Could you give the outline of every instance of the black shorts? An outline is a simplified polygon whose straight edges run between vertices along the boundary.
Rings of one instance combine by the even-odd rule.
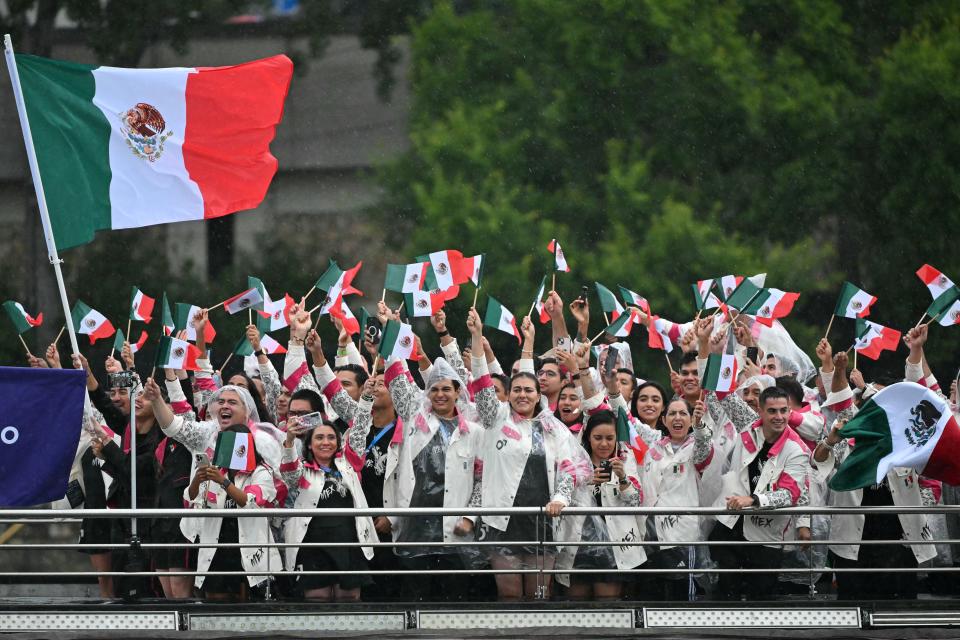
[[[192,542],[186,539],[180,531],[180,518],[156,518],[152,524],[152,538],[151,542],[178,545],[177,547],[151,550],[150,557],[155,569],[162,570],[182,568],[189,569],[195,569],[197,560],[197,548]]]
[[[113,524],[112,519],[106,518],[87,518],[82,520],[80,534],[78,544],[84,547],[77,550],[82,553],[93,555],[105,553],[110,553],[110,549],[101,548],[97,545],[107,544],[111,543],[111,532]]]

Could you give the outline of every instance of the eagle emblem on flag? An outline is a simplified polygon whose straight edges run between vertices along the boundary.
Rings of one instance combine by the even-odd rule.
[[[404,336],[399,340],[399,344],[405,349],[410,347],[412,343],[412,339],[408,336]]]
[[[418,281],[419,277],[416,273],[413,273],[408,277],[407,282],[412,283],[414,283]]]
[[[92,319],[87,319],[84,323],[86,327],[90,328],[94,328],[96,325],[96,321],[91,318]]]
[[[732,373],[732,371],[731,367],[724,367],[721,372],[721,374],[722,378],[726,379],[730,377]]]
[[[246,451],[245,445],[241,444],[235,451],[235,456],[240,457],[244,456]]]
[[[924,447],[936,431],[936,426],[943,413],[930,402],[924,399],[916,406],[911,409],[910,413],[913,417],[908,427],[905,429],[904,434],[907,440],[912,446],[919,448]]]
[[[160,158],[163,151],[164,143],[173,135],[173,131],[165,131],[166,125],[164,118],[156,107],[146,103],[139,103],[120,115],[120,121],[127,145],[135,156],[153,163]]]
[[[851,303],[851,307],[855,310],[859,311],[863,308],[863,304],[859,300],[855,300]]]
[[[441,275],[445,275],[448,271],[449,269],[446,263],[445,263],[440,262],[436,267],[436,271]]]
[[[178,347],[173,350],[173,353],[174,357],[179,358],[183,357],[185,353],[185,351],[182,347]]]

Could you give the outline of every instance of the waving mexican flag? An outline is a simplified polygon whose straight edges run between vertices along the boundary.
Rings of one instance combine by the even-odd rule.
[[[260,205],[278,166],[269,148],[282,113],[293,69],[290,59],[282,55],[229,67],[132,69],[85,65],[17,54],[16,63],[57,249],[64,249],[90,242],[97,230],[133,228],[156,224],[218,217]]]
[[[832,489],[840,491],[852,490],[880,483],[892,467],[912,467],[925,476],[952,484],[960,484],[960,430],[947,402],[931,390],[913,382],[899,382],[883,389],[864,404],[859,413],[841,429],[843,437],[854,439],[853,449],[829,483]]]

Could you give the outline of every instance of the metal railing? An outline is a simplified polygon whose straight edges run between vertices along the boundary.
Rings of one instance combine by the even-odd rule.
[[[334,548],[364,547],[401,549],[408,547],[452,549],[466,547],[482,550],[499,547],[535,547],[536,567],[498,568],[477,568],[430,570],[434,575],[535,574],[542,586],[548,576],[559,574],[602,574],[641,575],[649,574],[702,575],[733,573],[750,574],[772,573],[808,574],[812,577],[825,572],[842,573],[956,573],[960,567],[825,567],[811,565],[807,567],[725,568],[708,566],[664,569],[640,566],[632,569],[548,568],[545,559],[551,549],[563,547],[713,547],[800,546],[804,548],[840,545],[959,545],[959,539],[908,541],[903,539],[859,540],[713,541],[709,540],[669,541],[648,540],[585,542],[547,540],[544,532],[553,520],[542,507],[514,507],[510,508],[473,508],[468,510],[439,508],[353,509],[302,509],[274,508],[237,509],[77,509],[55,510],[14,509],[0,510],[0,524],[45,524],[75,522],[88,518],[152,520],[162,518],[256,518],[392,516],[406,517],[429,516],[469,516],[515,515],[536,516],[539,534],[537,540],[493,541],[376,542],[296,543],[281,542],[261,543],[157,543],[145,541],[138,545],[143,551],[192,548],[274,548],[278,549],[319,547]],[[888,515],[929,514],[960,515],[960,505],[909,507],[796,507],[777,509],[748,508],[738,512],[710,507],[567,507],[561,517],[584,516],[699,516],[773,514],[780,516]],[[403,576],[420,572],[411,569],[347,571],[291,571],[281,567],[270,567],[267,552],[268,568],[263,572],[222,571],[0,571],[0,579],[121,577],[228,576],[326,575]],[[0,543],[0,552],[71,550],[82,550],[92,546],[76,543]],[[126,543],[95,543],[97,549],[122,551],[131,547]],[[810,595],[814,595],[812,581]]]

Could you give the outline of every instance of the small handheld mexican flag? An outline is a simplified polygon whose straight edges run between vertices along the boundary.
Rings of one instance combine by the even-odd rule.
[[[401,322],[388,320],[383,329],[378,352],[385,359],[395,358],[400,359],[411,359],[416,349],[415,337],[411,325]]]
[[[463,258],[458,265],[454,264],[455,274],[455,278],[458,282],[465,283],[468,279],[478,288],[480,289],[484,270],[486,265],[485,254],[478,254],[478,255]]]
[[[623,313],[610,325],[603,330],[609,334],[616,337],[627,337],[631,332],[633,327],[637,322],[637,311],[631,307],[628,313]]]
[[[736,358],[734,354],[722,353],[724,354],[709,354],[703,376],[702,388],[712,390],[721,393],[728,393],[736,390],[738,370]]]
[[[254,287],[246,290],[226,300],[223,304],[225,311],[231,315],[233,315],[247,309],[255,309],[259,305],[261,308],[264,301],[261,293],[258,288]]]
[[[165,292],[163,292],[161,306],[161,321],[164,335],[171,335],[176,327],[175,321],[171,312],[169,303]]]
[[[435,288],[441,291],[446,291],[466,280],[458,281],[456,277],[459,263],[463,258],[462,252],[455,250],[446,250],[428,253],[430,267],[436,286]]]
[[[936,319],[941,326],[949,326],[955,324],[960,324],[960,290],[955,285],[952,280],[929,264],[925,264],[916,272],[919,278],[926,284],[934,301],[926,311],[926,315]]]
[[[715,279],[707,279],[705,280],[699,280],[692,285],[697,310],[711,309],[719,307],[720,301],[713,291],[715,284]]]
[[[616,425],[617,437],[618,442],[623,443],[631,448],[638,464],[642,464],[646,453],[649,448],[630,423],[628,416],[624,408],[618,408]]]
[[[27,313],[22,305],[18,302],[10,300],[3,303],[3,307],[17,330],[18,334],[22,334],[31,329],[42,324],[43,318],[42,312],[34,318]]]
[[[265,300],[262,310],[258,310],[255,320],[258,329],[263,332],[270,331],[275,331],[287,327],[289,323],[289,310],[295,303],[290,294],[285,294],[283,299],[274,301],[272,300]]]
[[[197,361],[201,354],[200,349],[186,341],[169,336],[162,336],[158,350],[155,367],[167,369],[200,370]]]
[[[504,306],[491,296],[488,296],[488,302],[485,313],[484,320],[484,325],[496,328],[506,333],[511,334],[517,338],[518,342],[522,341],[521,335],[516,323],[514,315]]]
[[[75,304],[71,312],[71,319],[73,323],[75,331],[88,336],[91,344],[95,343],[97,340],[109,337],[114,334],[115,328],[104,315],[78,300]]]
[[[142,330],[139,338],[136,343],[131,342],[130,347],[131,353],[137,353],[143,346],[146,342],[148,338],[147,332]],[[113,346],[113,351],[121,351],[126,338],[122,329],[117,329],[115,339]]]
[[[729,298],[745,278],[743,276],[731,275],[726,275],[715,280],[715,290],[720,301],[729,302]]]
[[[545,275],[542,280],[535,298],[535,300],[532,306],[532,310],[535,310],[541,324],[545,324],[550,320],[549,315],[546,311],[542,300],[545,293],[546,277]]]
[[[649,309],[650,309],[648,300],[639,294],[621,285],[618,286],[624,304],[636,306],[642,310],[645,313],[649,314]]]
[[[404,294],[405,306],[408,312],[411,317],[430,317],[444,306],[444,302],[442,293],[433,293],[426,291],[416,291]]]
[[[188,341],[196,341],[197,337],[195,326],[195,318],[201,311],[200,307],[186,303],[175,303],[174,319],[175,331],[186,330]],[[204,339],[207,344],[212,343],[216,336],[216,332],[208,317],[204,330]]]
[[[429,262],[418,262],[403,265],[393,264],[387,265],[384,287],[387,290],[400,293],[407,293],[422,290]]]
[[[339,311],[331,310],[331,316],[335,317],[340,319],[343,327],[349,335],[354,335],[360,331],[360,327],[359,322],[345,301],[340,306]]]
[[[242,433],[231,431],[223,431],[218,436],[212,464],[217,467],[248,473],[252,472],[256,467],[254,435],[248,432]]]
[[[854,346],[855,350],[866,357],[877,360],[883,350],[889,350],[896,351],[900,344],[901,332],[858,317],[856,321],[856,333],[857,337]]]
[[[602,310],[606,313],[610,314],[610,316],[614,321],[624,312],[624,308],[617,299],[613,292],[600,283],[595,281],[595,286],[601,305]]]
[[[876,302],[877,298],[849,282],[844,281],[835,309],[834,315],[848,318],[863,318],[869,315],[871,306]]]
[[[854,438],[853,449],[829,483],[830,488],[839,491],[850,491],[882,482],[889,470],[895,467],[908,467],[927,477],[955,485],[960,483],[960,429],[948,403],[937,394],[923,386],[912,382],[900,382],[884,388],[865,403],[856,416],[844,425],[840,433],[846,438]]]
[[[547,248],[555,256],[555,267],[556,271],[569,272],[570,268],[566,260],[565,255],[559,243],[556,239],[552,239]]]
[[[131,299],[129,319],[146,323],[150,323],[152,319],[152,314],[155,304],[155,299],[145,295],[137,286],[132,286]]]
[[[648,331],[648,345],[650,348],[663,350],[667,353],[672,352],[674,345],[678,343],[680,339],[680,330],[678,325],[662,318],[653,315],[650,319],[651,326]]]
[[[271,301],[271,299],[263,282],[258,278],[254,276],[248,276],[248,288],[255,288],[259,293],[263,302],[254,306],[253,308],[258,311],[264,309],[264,304]]]
[[[320,311],[321,315],[329,313],[332,308],[339,306],[344,296],[353,294],[362,295],[362,292],[352,286],[352,282],[362,266],[362,260],[349,270],[343,271],[335,261],[330,260],[328,268],[315,283],[314,287],[327,293]]]
[[[792,310],[795,303],[800,297],[800,293],[787,292],[774,288],[761,289],[761,293],[757,298],[760,305],[755,314],[756,320],[762,324],[768,326],[772,326],[774,320],[786,317]]]

